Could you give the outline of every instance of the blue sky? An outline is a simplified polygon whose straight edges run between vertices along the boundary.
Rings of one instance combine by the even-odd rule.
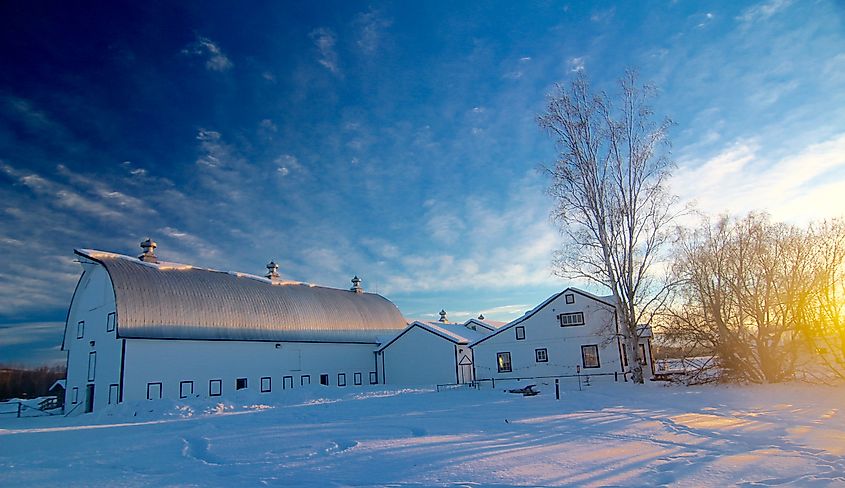
[[[161,259],[260,274],[273,258],[285,278],[344,288],[357,273],[367,289],[388,296],[408,318],[433,318],[444,307],[455,321],[479,315],[507,322],[569,284],[551,273],[551,258],[561,239],[547,217],[552,204],[537,166],[554,161],[554,146],[534,122],[552,86],[583,70],[596,86],[609,89],[628,66],[661,88],[655,110],[674,119],[673,154],[678,166],[671,184],[681,199],[709,213],[767,210],[777,219],[800,222],[844,214],[845,202],[845,10],[841,2],[769,0],[758,2],[431,2],[363,3],[271,2],[249,6],[201,2],[185,5],[116,2],[97,5],[7,2],[0,5],[0,310],[0,362],[36,363],[57,358],[66,309],[80,272],[73,248],[94,248],[136,255],[143,237],[155,238]]]

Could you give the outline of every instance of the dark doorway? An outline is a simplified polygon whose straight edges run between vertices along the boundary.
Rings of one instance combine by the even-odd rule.
[[[93,411],[94,401],[94,384],[88,384],[86,387],[85,410],[85,413],[89,413]]]

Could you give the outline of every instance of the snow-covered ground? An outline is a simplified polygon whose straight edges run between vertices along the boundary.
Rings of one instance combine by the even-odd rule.
[[[495,390],[401,390],[384,388],[296,390],[283,397],[246,396],[224,402],[158,403],[123,405],[110,411],[73,418],[0,418],[0,486],[86,485],[93,486],[235,486],[264,484],[279,486],[490,485],[757,486],[845,486],[845,388],[801,385],[680,387],[651,384],[644,387],[613,383],[595,385],[581,392],[566,390],[559,402],[547,386],[538,397],[524,397]]]

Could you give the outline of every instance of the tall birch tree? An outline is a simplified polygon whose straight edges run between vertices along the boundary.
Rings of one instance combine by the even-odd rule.
[[[629,70],[618,83],[619,92],[612,97],[603,92],[592,90],[586,77],[581,73],[569,84],[557,85],[549,96],[546,111],[538,116],[538,123],[554,140],[559,151],[553,167],[545,168],[552,180],[549,191],[555,202],[553,216],[567,240],[555,259],[555,272],[561,276],[586,279],[610,289],[614,299],[634,382],[643,383],[643,376],[638,341],[644,329],[667,296],[667,284],[658,279],[656,272],[669,239],[675,198],[666,185],[674,164],[670,159],[667,132],[672,123],[669,119],[656,117],[649,105],[655,93],[653,88],[639,82],[635,72]]]

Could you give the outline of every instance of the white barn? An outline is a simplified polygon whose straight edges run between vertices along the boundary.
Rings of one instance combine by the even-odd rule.
[[[474,371],[473,352],[470,348],[469,344],[493,332],[495,327],[481,320],[471,319],[464,323],[447,323],[445,311],[441,311],[441,320],[437,322],[426,322],[416,321],[410,324],[400,333],[380,346],[377,351],[377,359],[380,363],[381,382],[387,384],[421,385],[442,384],[464,384],[474,382]]]
[[[396,335],[407,323],[394,304],[378,294],[364,293],[356,276],[349,291],[280,280],[273,262],[267,277],[220,271],[158,261],[154,253],[155,243],[148,240],[143,254],[138,258],[94,250],[75,250],[83,269],[69,308],[62,349],[67,352],[66,411],[89,412],[109,404],[147,399],[221,396],[243,388],[270,394],[311,384],[349,386],[378,383],[379,376],[375,353],[380,337]]]
[[[582,374],[603,374],[624,373],[628,367],[614,305],[609,297],[599,297],[575,288],[568,288],[552,296],[524,315],[487,336],[472,342],[470,346],[474,353],[475,375],[476,380],[511,380],[521,378],[538,378]],[[640,343],[641,352],[645,359],[644,372],[653,371],[653,364],[651,356],[650,328],[646,328]]]

